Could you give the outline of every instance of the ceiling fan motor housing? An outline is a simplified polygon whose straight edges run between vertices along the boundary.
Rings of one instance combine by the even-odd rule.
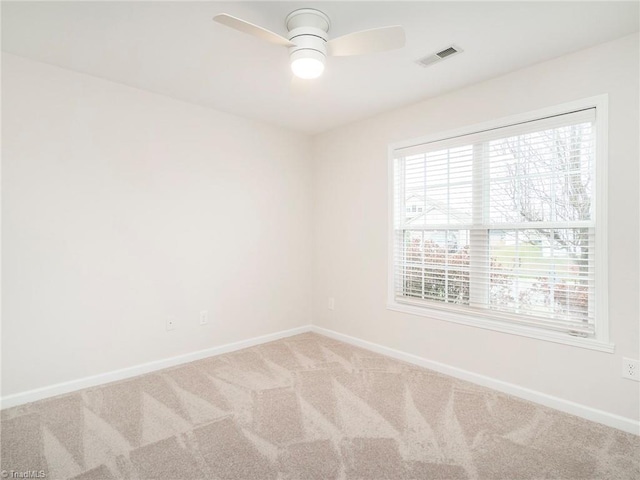
[[[289,52],[292,60],[302,56],[319,58],[317,59],[323,61],[327,54],[325,45],[328,40],[328,31],[330,27],[330,21],[328,16],[319,10],[305,8],[296,10],[288,15],[285,22],[288,30],[288,39],[296,45],[289,48]]]

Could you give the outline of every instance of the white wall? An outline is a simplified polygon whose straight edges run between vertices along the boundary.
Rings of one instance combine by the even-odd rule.
[[[639,230],[638,165],[639,37],[635,35],[550,61],[314,137],[314,323],[345,334],[632,419],[639,419],[639,384],[621,377],[621,357],[639,358],[638,254]],[[559,104],[604,93],[609,93],[609,237],[610,319],[612,339],[616,346],[615,355],[394,312],[386,310],[387,276],[387,145],[391,143]],[[335,297],[335,312],[327,309],[327,297]]]
[[[412,354],[638,420],[638,384],[621,378],[621,357],[639,358],[638,201],[638,39],[636,35],[544,63],[317,136],[312,140],[299,134],[6,54],[2,58],[3,143],[2,208],[3,219],[2,392],[4,396],[311,323]],[[611,334],[617,352],[609,354],[387,311],[387,144],[608,92],[610,103],[609,269]],[[168,315],[177,317],[178,329],[166,333],[164,324]],[[198,311],[209,309],[210,325],[198,326]],[[336,298],[335,312],[326,309],[329,295]]]
[[[311,288],[307,280],[311,266],[311,185],[310,142],[306,136],[6,54],[2,58],[3,168],[3,242],[2,391],[3,396],[307,324],[311,321]],[[172,332],[165,331],[165,318],[175,315],[179,326]],[[198,326],[199,310],[209,310],[210,324]]]

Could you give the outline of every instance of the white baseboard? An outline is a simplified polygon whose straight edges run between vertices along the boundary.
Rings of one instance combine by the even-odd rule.
[[[48,386],[2,397],[0,403],[2,409],[11,407],[83,389],[121,380],[205,358],[235,351],[299,334],[311,331],[310,324],[295,328],[206,349],[121,369]]]
[[[465,370],[421,357],[324,328],[312,324],[310,331],[403,361],[433,370],[450,376],[464,380],[543,405],[554,409],[612,427],[636,435],[640,435],[640,422],[624,417],[537,391]]]
[[[458,368],[344,334],[314,325],[307,325],[278,332],[173,357],[49,386],[7,396],[0,399],[1,408],[7,408],[79,390],[129,378],[205,358],[235,351],[311,331],[347,343],[378,353],[499,391],[552,408],[640,436],[640,422],[627,418],[503,381]]]

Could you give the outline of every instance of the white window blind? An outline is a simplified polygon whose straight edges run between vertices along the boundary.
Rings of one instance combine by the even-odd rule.
[[[595,188],[596,161],[595,108],[587,109],[398,149],[393,152],[393,294],[395,302],[476,315],[499,321],[583,337],[593,337],[596,331],[595,258],[596,243]]]

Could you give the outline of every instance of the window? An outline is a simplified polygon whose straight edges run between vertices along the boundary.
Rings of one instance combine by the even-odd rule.
[[[604,221],[605,184],[606,98],[597,98],[504,121],[394,146],[391,154],[392,208],[389,308],[508,332],[609,351],[613,348],[608,342],[606,276],[606,236]]]

